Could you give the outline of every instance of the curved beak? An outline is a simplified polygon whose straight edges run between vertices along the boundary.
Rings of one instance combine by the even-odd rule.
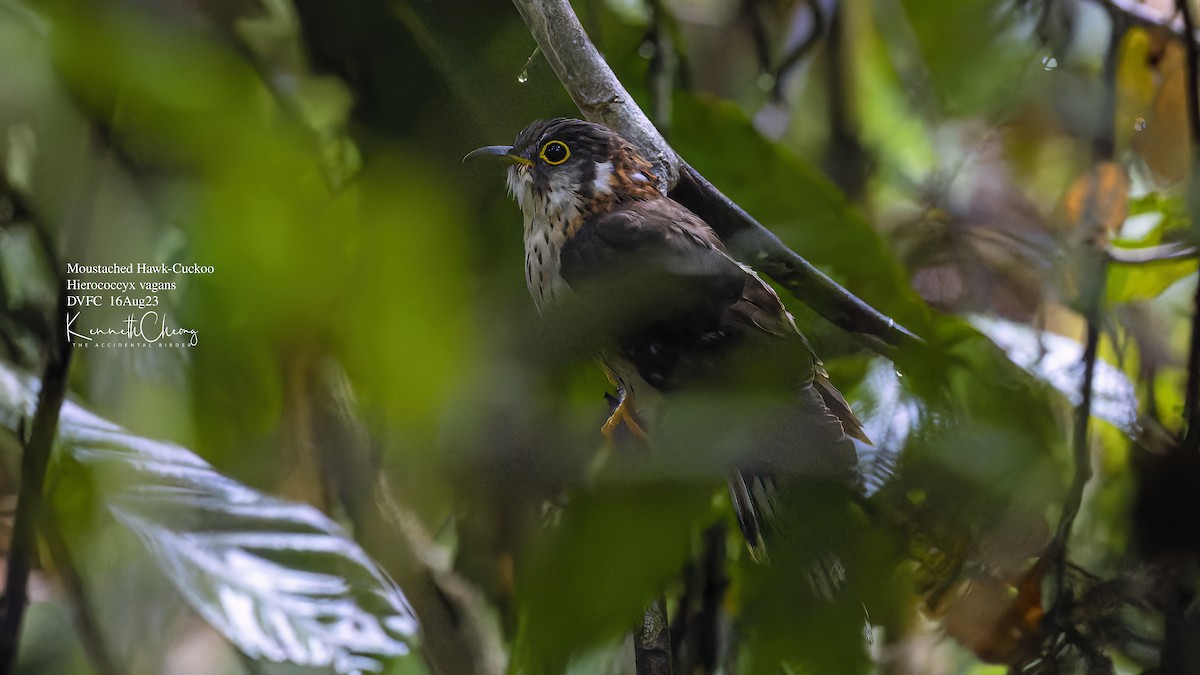
[[[526,165],[532,165],[531,161],[514,153],[514,148],[511,146],[501,146],[487,146],[479,148],[467,154],[462,160],[464,163],[469,160],[487,157],[493,157],[508,161],[508,162]]]

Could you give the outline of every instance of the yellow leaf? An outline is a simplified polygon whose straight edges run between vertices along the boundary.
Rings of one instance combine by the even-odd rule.
[[[1150,35],[1143,29],[1134,27],[1128,30],[1121,43],[1116,75],[1116,109],[1115,116],[1117,148],[1126,148],[1133,139],[1136,129],[1144,125],[1145,119],[1149,114],[1157,89],[1154,72],[1150,64],[1151,60],[1152,44]]]
[[[1173,46],[1168,48],[1160,65],[1163,69],[1163,82],[1157,93],[1152,111],[1133,138],[1133,148],[1151,170],[1156,180],[1162,185],[1169,185],[1179,182],[1187,176],[1190,159],[1191,141],[1186,109],[1186,84],[1185,69],[1182,65],[1182,55],[1172,56],[1173,52],[1182,52],[1182,47]]]

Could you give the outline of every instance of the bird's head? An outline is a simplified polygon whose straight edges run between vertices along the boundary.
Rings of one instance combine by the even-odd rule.
[[[487,146],[473,151],[464,158],[493,157],[509,161],[508,189],[526,214],[568,211],[570,207],[580,213],[601,212],[622,201],[660,197],[651,164],[640,155],[635,147],[615,132],[601,125],[571,118],[557,118],[547,121],[536,121],[525,128],[512,146]]]

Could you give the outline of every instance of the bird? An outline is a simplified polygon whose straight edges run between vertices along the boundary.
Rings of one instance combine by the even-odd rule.
[[[734,512],[752,555],[765,554],[763,522],[774,516],[773,480],[780,467],[799,465],[853,483],[857,458],[855,441],[870,443],[861,423],[836,387],[776,292],[752,268],[734,259],[712,227],[690,210],[661,191],[655,169],[635,145],[603,125],[570,117],[531,122],[510,145],[485,146],[469,153],[465,160],[488,157],[508,162],[507,187],[523,214],[526,286],[540,315],[578,296],[597,301],[597,306],[629,310],[607,315],[613,326],[601,342],[599,361],[618,392],[611,413],[600,430],[609,443],[623,424],[633,436],[647,442],[666,430],[671,403],[695,392],[717,393],[717,400],[731,401],[735,395],[770,390],[782,404],[763,406],[770,410],[725,439],[752,449],[739,449],[726,475]]]

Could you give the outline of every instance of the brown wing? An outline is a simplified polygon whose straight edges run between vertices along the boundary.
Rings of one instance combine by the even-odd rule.
[[[729,257],[715,232],[688,209],[670,199],[631,202],[614,210],[588,218],[561,250],[561,276],[574,288],[591,288],[592,292],[632,293],[662,291],[642,320],[630,321],[632,330],[618,340],[621,356],[632,362],[646,381],[665,390],[677,388],[693,377],[705,377],[716,361],[755,334],[786,338],[793,348],[786,353],[792,367],[781,372],[795,381],[813,386],[849,436],[869,443],[862,426],[829,378],[773,289],[750,270]]]
[[[693,213],[669,199],[633,202],[609,212],[589,217],[561,250],[560,273],[572,288],[587,294],[625,294],[631,307],[640,307],[636,317],[626,317],[627,330],[617,337],[620,355],[634,365],[646,381],[664,390],[676,389],[694,378],[711,375],[718,360],[751,337],[767,335],[799,337],[790,318],[775,294],[752,273],[729,258],[715,233]],[[803,350],[797,372],[811,373],[814,362],[810,352]]]
[[[560,274],[580,294],[616,295],[633,309],[612,338],[615,354],[635,367],[646,382],[665,391],[721,377],[721,371],[754,368],[786,390],[798,389],[792,403],[762,412],[772,420],[764,426],[751,422],[746,431],[747,455],[735,462],[728,481],[735,514],[753,554],[766,555],[761,522],[772,517],[774,474],[822,476],[854,483],[857,454],[847,436],[867,440],[860,423],[832,384],[775,292],[754,273],[729,257],[714,232],[688,209],[668,199],[631,203],[587,219],[561,250]],[[758,346],[765,346],[781,358],[759,359]]]

